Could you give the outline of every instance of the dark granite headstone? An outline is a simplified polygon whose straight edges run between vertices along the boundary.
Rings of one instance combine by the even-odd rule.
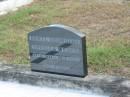
[[[86,46],[85,35],[74,29],[70,27],[62,25],[54,24],[56,25],[51,25],[37,30],[33,31],[28,34],[29,48],[31,60],[31,70],[33,71],[37,71],[49,73],[54,73],[66,75],[76,76],[83,77],[87,75],[87,65],[86,50]]]

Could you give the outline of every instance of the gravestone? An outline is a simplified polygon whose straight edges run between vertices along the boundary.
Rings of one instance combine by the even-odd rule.
[[[85,77],[87,74],[87,65],[86,48],[86,44],[85,35],[74,29],[70,27],[62,25],[54,24],[56,25],[51,25],[31,32],[28,34],[28,38],[30,55],[31,63],[31,69],[32,71],[36,71],[48,73],[53,73],[67,75],[74,76]]]

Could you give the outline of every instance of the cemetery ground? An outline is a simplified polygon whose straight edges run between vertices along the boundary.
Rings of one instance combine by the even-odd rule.
[[[2,16],[0,16],[0,61],[1,63],[16,64],[30,64],[29,62],[29,58],[27,40],[27,33],[32,31],[33,30],[50,24],[59,23],[74,27],[81,31],[85,33],[87,38],[87,49],[89,73],[91,74],[95,74],[99,73],[102,74],[117,75],[121,76],[130,77],[130,4],[128,3],[121,4],[119,3],[103,3],[97,2],[94,0],[35,0],[35,2],[31,4],[21,8],[16,12],[11,12],[6,15]]]

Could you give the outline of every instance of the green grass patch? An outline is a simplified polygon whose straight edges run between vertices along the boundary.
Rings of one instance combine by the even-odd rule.
[[[110,48],[100,47],[94,48],[92,47],[88,48],[88,61],[90,68],[92,68],[97,72],[102,72],[106,69],[111,69],[122,68],[126,66],[126,67],[129,66],[130,60],[130,48],[118,46],[119,47]]]

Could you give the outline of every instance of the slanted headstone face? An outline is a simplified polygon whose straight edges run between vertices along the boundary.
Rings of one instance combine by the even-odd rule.
[[[70,27],[62,25],[60,25],[54,24],[56,25],[51,25],[47,27],[42,28],[31,32],[28,34],[29,48],[31,60],[31,70],[33,71],[37,71],[49,73],[54,73],[67,75],[83,77],[87,75],[87,65],[86,50],[86,46],[85,35],[74,29]]]

